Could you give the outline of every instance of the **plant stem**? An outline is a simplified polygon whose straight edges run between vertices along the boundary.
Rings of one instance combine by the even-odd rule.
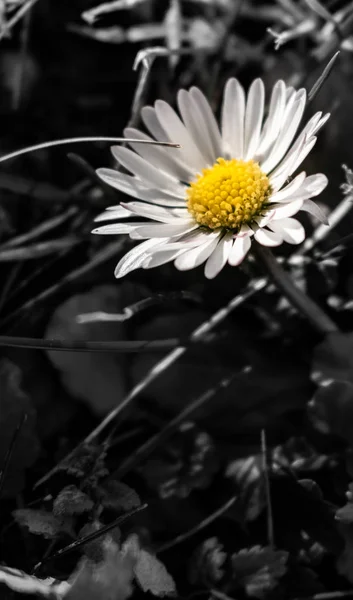
[[[262,263],[270,277],[288,300],[298,311],[304,315],[319,332],[325,335],[338,331],[338,327],[324,311],[318,305],[293,283],[292,279],[278,262],[270,249],[259,244],[253,245],[258,259]]]

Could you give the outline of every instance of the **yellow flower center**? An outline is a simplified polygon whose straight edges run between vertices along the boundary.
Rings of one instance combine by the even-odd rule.
[[[228,160],[219,157],[215,164],[210,168],[203,169],[202,174],[197,177],[196,181],[192,182],[187,191],[187,206],[189,211],[200,225],[213,229],[221,227],[237,231],[243,224],[248,224],[257,216],[261,216],[261,211],[271,192],[269,179],[262,171],[258,164],[252,160],[247,161],[234,159]]]

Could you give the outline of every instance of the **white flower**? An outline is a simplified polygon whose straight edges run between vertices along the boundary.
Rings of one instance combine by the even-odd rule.
[[[246,97],[243,88],[236,79],[230,79],[225,86],[220,131],[207,99],[197,87],[179,91],[177,101],[181,117],[165,101],[159,100],[152,106],[142,108],[142,120],[155,140],[181,143],[180,149],[134,143],[130,143],[132,150],[121,147],[112,147],[113,156],[132,176],[110,169],[98,169],[98,175],[107,183],[138,200],[107,209],[96,221],[133,218],[138,220],[105,225],[93,230],[100,234],[129,234],[133,240],[146,240],[126,254],[116,267],[115,275],[120,278],[136,268],[151,268],[172,261],[179,270],[188,270],[205,263],[206,278],[214,278],[227,263],[233,266],[239,265],[251,247],[252,239],[265,246],[279,246],[283,241],[299,245],[305,238],[304,226],[292,216],[302,209],[317,215],[320,211],[310,199],[320,193],[328,183],[324,174],[307,175],[304,171],[286,183],[315,145],[316,134],[329,117],[319,112],[312,117],[293,143],[306,103],[306,90],[296,90],[279,81],[274,85],[267,114],[264,119],[265,94],[263,81],[257,78],[252,84]],[[144,140],[153,139],[144,133],[131,128],[124,131],[126,137]],[[140,221],[141,216],[149,221]]]

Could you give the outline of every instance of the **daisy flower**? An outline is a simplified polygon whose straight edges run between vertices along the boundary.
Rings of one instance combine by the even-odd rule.
[[[128,234],[133,240],[145,240],[125,255],[116,266],[115,276],[120,278],[136,268],[148,269],[173,261],[178,270],[188,270],[205,263],[205,277],[214,278],[228,262],[232,266],[240,265],[254,241],[265,246],[277,246],[284,242],[299,244],[306,238],[303,226],[292,216],[302,209],[319,216],[319,208],[309,199],[321,193],[328,183],[324,174],[306,175],[305,171],[288,181],[316,143],[316,134],[329,117],[319,112],[312,117],[294,141],[306,104],[306,89],[295,90],[279,80],[274,86],[266,115],[264,83],[258,78],[251,85],[247,95],[238,81],[232,77],[225,86],[220,129],[208,102],[198,87],[178,91],[177,102],[180,115],[167,103],[158,99],[153,107],[147,106],[142,109],[142,120],[153,138],[138,130],[129,128],[124,131],[126,137],[144,140],[172,141],[181,144],[180,150],[130,142],[130,148],[112,147],[114,158],[132,175],[105,168],[96,171],[102,180],[137,200],[107,209],[96,221],[117,220],[121,221],[97,227],[92,233],[105,234]]]

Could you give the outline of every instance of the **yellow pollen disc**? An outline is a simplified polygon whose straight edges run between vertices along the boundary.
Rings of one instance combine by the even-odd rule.
[[[252,160],[246,161],[234,159],[228,160],[219,157],[211,168],[204,169],[195,181],[191,183],[187,191],[187,206],[189,211],[200,225],[213,229],[221,227],[237,231],[242,225],[250,223],[255,217],[259,215],[271,192],[269,179],[262,171],[258,164]]]

